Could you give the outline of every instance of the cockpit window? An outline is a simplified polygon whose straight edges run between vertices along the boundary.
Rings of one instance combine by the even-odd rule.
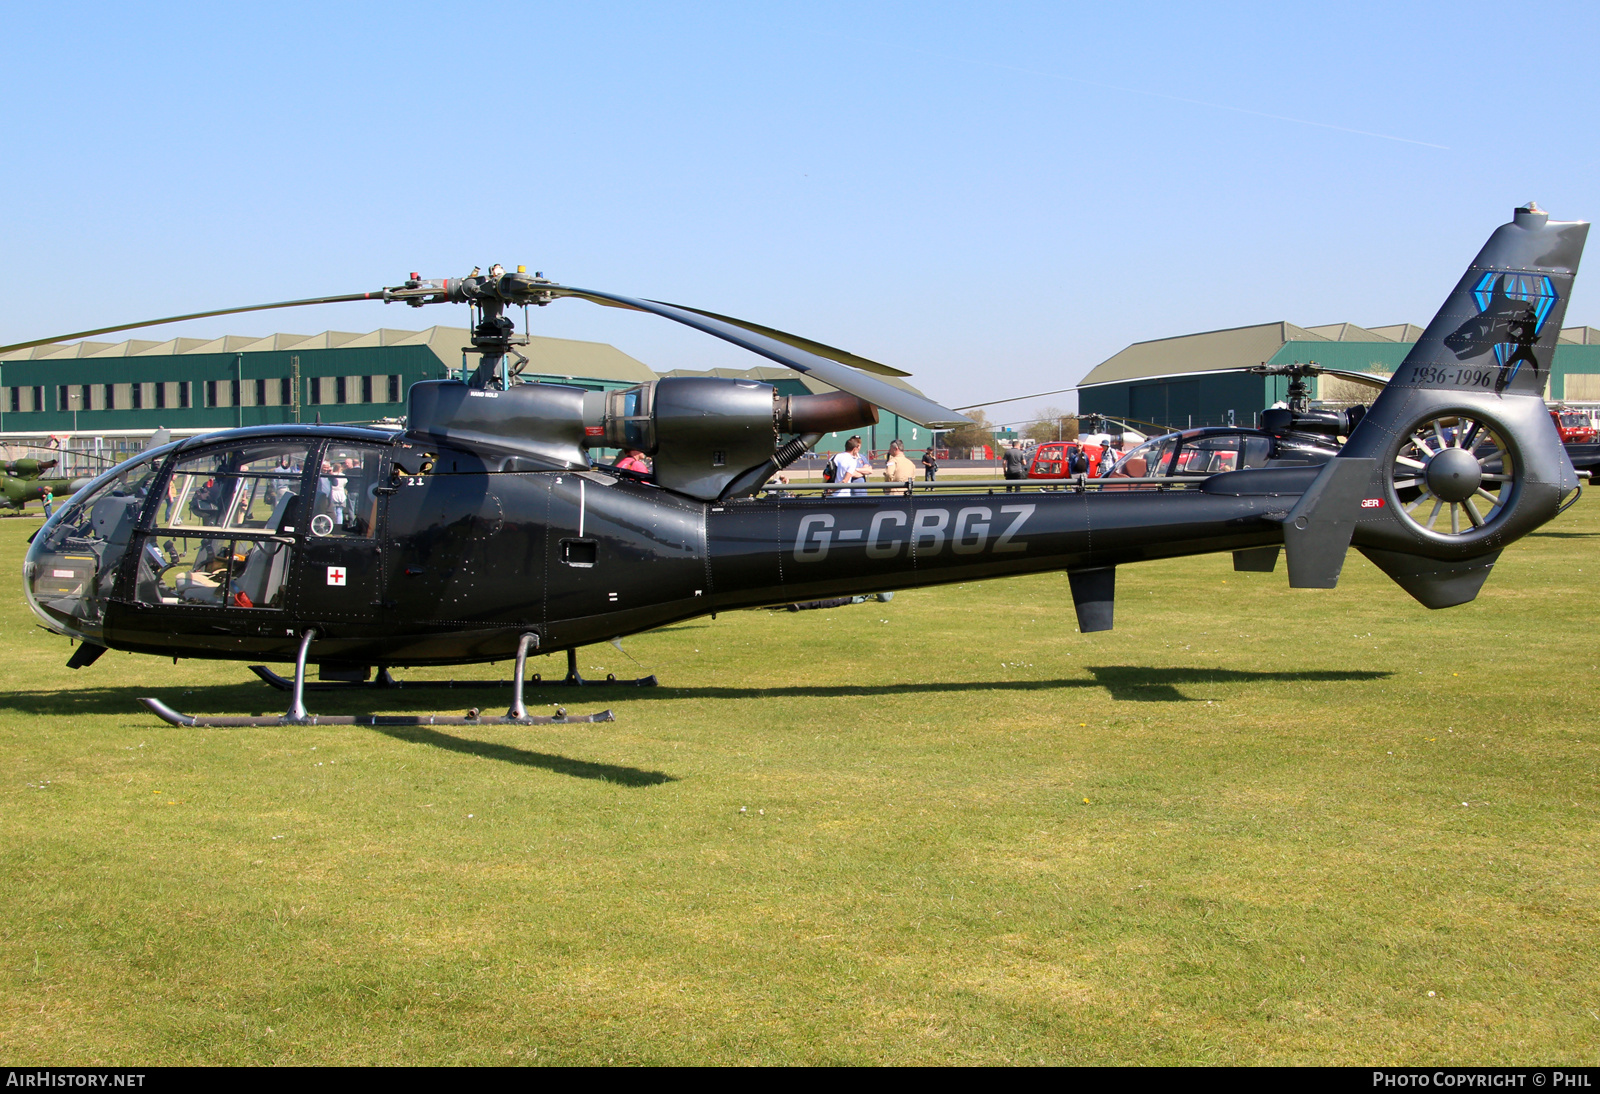
[[[1187,475],[1207,475],[1236,470],[1240,467],[1241,436],[1237,434],[1200,436],[1184,445],[1178,457],[1175,474]]]
[[[330,444],[324,454],[317,483],[314,511],[309,524],[311,534],[320,537],[350,537],[371,538],[375,533],[381,450],[369,446]]]
[[[310,448],[303,442],[265,442],[211,450],[179,459],[173,467],[141,554],[135,582],[135,598],[142,604],[242,608],[283,608],[292,553],[290,537],[301,520],[299,497]]]
[[[213,535],[160,538],[154,535],[145,539],[136,579],[136,598],[141,603],[153,605],[190,605],[239,608],[283,608],[292,554],[292,545],[275,539],[245,540]]]
[[[1170,459],[1178,446],[1180,434],[1169,434],[1149,439],[1125,454],[1112,469],[1108,475],[1118,477],[1157,477],[1169,474]]]
[[[136,526],[166,450],[156,450],[111,473],[66,504],[42,527],[29,551],[25,568],[30,605],[51,628],[92,640],[100,637],[106,600],[111,596],[121,563],[135,538]]]
[[[295,517],[290,508],[298,494],[309,447],[302,443],[267,443],[213,451],[181,459],[173,469],[154,524],[162,530],[222,530],[271,534],[291,530]]]

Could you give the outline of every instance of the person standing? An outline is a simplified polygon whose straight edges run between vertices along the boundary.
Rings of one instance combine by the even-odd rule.
[[[903,442],[896,438],[891,442],[884,475],[885,482],[907,484],[913,480],[916,468],[905,455]],[[904,494],[909,492],[909,486],[891,490],[891,493]]]
[[[1026,478],[1029,459],[1027,451],[1019,446],[1013,446],[1005,449],[1003,455],[1004,476],[1006,480],[1022,480]],[[1020,492],[1022,487],[1009,485],[1005,488],[1007,493]]]
[[[852,436],[846,442],[845,451],[833,456],[834,482],[847,488],[832,492],[834,496],[844,497],[861,496],[865,491],[856,491],[848,488],[859,481],[864,483],[871,468],[870,462],[859,456],[862,442],[860,436]]]
[[[1085,441],[1080,445],[1086,462],[1088,477],[1093,478],[1101,477],[1101,463],[1105,450],[1104,446],[1093,441]]]
[[[282,494],[292,492],[297,474],[293,467],[290,455],[286,453],[281,455],[277,465],[270,473],[266,490],[266,503],[270,506],[274,505]],[[169,496],[167,504],[169,521],[172,505],[171,486],[169,486]]]
[[[345,528],[345,512],[348,501],[348,476],[344,467],[340,466],[332,468],[333,473],[331,478],[329,499],[334,511],[333,516],[335,528]]]
[[[925,450],[921,461],[924,471],[925,481],[929,483],[935,483],[938,466],[938,462],[934,450],[931,446]]]

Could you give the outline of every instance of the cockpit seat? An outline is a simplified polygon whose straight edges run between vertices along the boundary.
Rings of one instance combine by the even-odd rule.
[[[179,598],[186,603],[220,604],[222,591],[217,576],[198,572],[189,572],[178,575],[175,585]]]
[[[277,533],[290,505],[298,495],[292,491],[284,490],[279,496],[265,525],[265,531]]]
[[[243,571],[233,584],[231,602],[238,606],[269,607],[283,586],[289,554],[282,543],[265,542],[257,545],[248,554]]]

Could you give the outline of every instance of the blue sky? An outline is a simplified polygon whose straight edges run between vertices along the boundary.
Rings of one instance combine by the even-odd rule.
[[[443,277],[495,262],[527,265],[563,282],[685,303],[798,332],[907,369],[931,396],[953,406],[1067,386],[1128,342],[1256,322],[1425,323],[1487,234],[1529,198],[1566,220],[1600,214],[1595,130],[1597,17],[1593,5],[808,4],[535,4],[9,5],[0,50],[1,343],[153,315],[394,285],[412,270]],[[756,360],[660,321],[567,301],[537,313],[533,333],[610,341],[657,368],[749,365]],[[197,322],[140,337],[464,324],[465,309],[348,305]],[[1590,275],[1581,277],[1566,322],[1600,324]],[[997,416],[1024,418],[1036,404],[1018,403]]]

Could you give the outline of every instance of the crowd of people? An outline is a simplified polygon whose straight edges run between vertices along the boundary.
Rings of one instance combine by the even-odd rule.
[[[847,438],[843,450],[828,457],[824,464],[823,480],[835,486],[827,494],[838,497],[865,496],[868,492],[865,488],[875,475],[890,486],[889,493],[907,493],[910,483],[914,480],[917,468],[905,451],[904,443],[897,439],[891,442],[882,467],[875,467],[870,454],[863,451],[863,440],[859,435]],[[1109,436],[1090,436],[1069,447],[1071,460],[1070,473],[1099,477],[1122,453],[1116,439]],[[997,455],[1005,479],[1019,482],[1017,486],[1007,486],[1008,492],[1021,490],[1020,480],[1027,479],[1034,449],[1019,447],[1002,447]],[[637,449],[625,449],[615,462],[614,467],[643,476],[651,475],[652,468],[644,453]],[[921,464],[924,482],[936,482],[940,462],[938,452],[930,446],[922,453]],[[779,489],[791,482],[788,472],[779,470],[773,474],[768,486]]]

